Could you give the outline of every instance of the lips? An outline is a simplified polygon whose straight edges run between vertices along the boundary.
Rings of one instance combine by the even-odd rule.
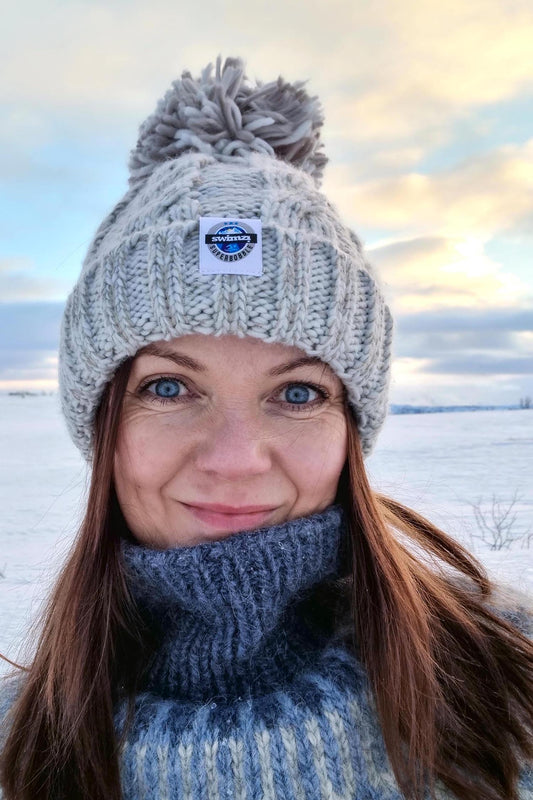
[[[221,504],[208,504],[204,503],[200,504],[187,504],[183,504],[193,508],[198,508],[218,513],[235,515],[253,513],[272,510],[275,507],[263,505],[255,505],[235,507]]]
[[[275,510],[275,507],[257,505],[236,507],[219,504],[205,504],[197,505],[182,503],[185,508],[197,519],[221,531],[232,531],[249,529],[260,526],[265,523]]]

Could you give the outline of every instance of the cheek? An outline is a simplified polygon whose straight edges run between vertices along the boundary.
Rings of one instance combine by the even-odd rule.
[[[284,452],[285,462],[293,477],[294,481],[301,489],[314,491],[318,490],[329,491],[336,488],[339,477],[347,457],[347,429],[344,417],[339,415],[317,420],[316,424],[306,427],[293,437],[287,437]]]
[[[120,429],[114,463],[115,479],[118,492],[124,495],[156,490],[169,480],[179,467],[177,457],[181,450],[171,427],[163,424],[155,424],[149,420],[137,420],[125,425]]]

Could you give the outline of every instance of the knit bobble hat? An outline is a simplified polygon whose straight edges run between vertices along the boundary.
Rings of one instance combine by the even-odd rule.
[[[370,453],[387,413],[393,322],[376,274],[367,261],[359,238],[343,224],[336,209],[319,189],[326,159],[320,137],[323,115],[318,99],[307,94],[302,82],[288,83],[281,78],[266,84],[249,82],[240,58],[228,58],[222,66],[219,55],[214,72],[210,63],[196,80],[186,71],[170,88],[140,128],[138,141],[130,156],[129,191],[101,223],[88,250],[79,279],[68,298],[62,322],[59,361],[61,403],[71,437],[88,461],[92,458],[92,425],[104,388],[122,362],[148,343],[193,333],[246,336],[297,347],[327,363],[343,382],[356,417],[364,456]]]

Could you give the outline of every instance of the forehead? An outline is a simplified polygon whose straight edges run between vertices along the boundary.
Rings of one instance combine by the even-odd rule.
[[[149,344],[138,351],[137,356],[151,353],[155,350],[171,350],[203,352],[207,354],[211,352],[244,352],[253,351],[255,355],[275,356],[280,355],[296,356],[305,352],[299,348],[278,342],[267,342],[259,338],[250,336],[239,336],[230,334],[220,335],[193,333],[167,340],[159,340]]]
[[[189,334],[175,339],[154,342],[144,347],[136,353],[135,362],[145,364],[155,358],[165,358],[172,359],[177,356],[184,357],[185,366],[204,372],[225,367],[228,363],[255,371],[262,371],[292,363],[296,366],[317,367],[332,377],[336,377],[332,369],[317,356],[309,355],[303,349],[277,342],[269,343],[254,337],[240,337],[233,335],[220,336],[199,334]]]

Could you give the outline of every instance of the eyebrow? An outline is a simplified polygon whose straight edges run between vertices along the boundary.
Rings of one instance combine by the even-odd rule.
[[[191,357],[177,352],[158,343],[151,343],[140,351],[139,355],[151,355],[171,360],[179,366],[182,366],[190,369],[194,371],[203,372],[207,371],[207,368],[199,362]]]
[[[321,365],[326,366],[319,357],[311,357],[307,356],[305,357],[301,357],[292,361],[282,364],[269,371],[269,375],[277,376],[283,374],[299,367],[313,365]]]
[[[141,350],[140,355],[151,355],[171,360],[178,365],[199,372],[207,372],[207,367],[191,357],[168,348],[158,343],[151,343]],[[277,366],[270,370],[268,374],[272,376],[278,376],[300,367],[312,365],[314,366],[319,365],[326,366],[319,357],[304,356]]]

